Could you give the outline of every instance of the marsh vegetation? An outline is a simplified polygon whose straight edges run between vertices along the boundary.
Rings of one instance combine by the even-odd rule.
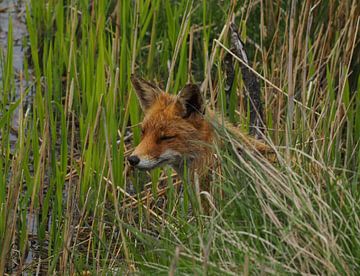
[[[6,45],[0,51],[0,273],[90,273],[189,274],[327,274],[350,275],[360,270],[360,82],[359,3],[355,0],[303,1],[243,0],[239,1],[135,0],[56,0],[4,1],[2,7],[15,4],[23,8],[10,15],[6,30]],[[238,64],[228,106],[225,101],[223,59],[230,48],[228,28],[231,22],[235,22],[248,51],[250,63],[260,81],[266,130],[264,139],[275,151],[277,162],[269,162],[241,144],[241,140],[231,135],[220,125],[217,130],[223,142],[222,147],[214,148],[222,168],[212,173],[210,193],[201,194],[189,183],[181,183],[170,168],[158,169],[148,173],[131,170],[125,160],[140,139],[141,111],[130,81],[132,73],[154,82],[170,93],[176,93],[188,82],[199,84],[209,107],[213,108],[245,132],[249,130],[249,116],[244,98],[244,86]],[[20,69],[13,65],[18,56],[14,54],[16,27],[14,17],[23,18],[28,33],[22,40],[23,64]],[[212,211],[205,214],[199,203],[200,196],[208,200]],[[179,199],[179,185],[183,185],[183,198]],[[0,13],[8,13],[7,8],[0,9]]]

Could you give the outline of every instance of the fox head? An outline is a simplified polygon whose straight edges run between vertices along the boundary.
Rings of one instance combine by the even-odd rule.
[[[211,143],[212,135],[212,131],[210,126],[203,117],[204,110],[204,106],[199,87],[193,84],[188,84],[181,90],[177,96],[171,95],[162,91],[155,85],[142,79],[132,76],[131,80],[143,111],[145,115],[142,124],[142,134],[141,141],[132,154],[128,159],[130,165],[143,170],[149,170],[167,164],[173,167],[176,171],[180,172],[185,160],[190,163],[203,155],[205,144]]]

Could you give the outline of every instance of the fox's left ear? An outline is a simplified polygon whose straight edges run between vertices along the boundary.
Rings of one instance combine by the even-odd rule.
[[[192,113],[197,112],[195,113],[203,114],[204,112],[204,108],[203,101],[200,90],[198,86],[194,84],[187,84],[179,93],[177,97],[178,97],[178,101],[182,104],[184,108],[184,112],[182,117],[185,118],[189,117]]]
[[[139,100],[141,108],[145,112],[151,107],[156,100],[160,91],[158,87],[151,83],[141,78],[139,78],[134,75],[131,76],[131,81],[132,83]]]

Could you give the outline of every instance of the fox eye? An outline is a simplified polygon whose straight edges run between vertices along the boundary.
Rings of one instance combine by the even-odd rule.
[[[161,136],[160,137],[160,141],[165,141],[174,139],[176,136],[177,135],[163,135]]]
[[[143,128],[141,128],[141,134],[144,135],[145,133],[145,129]]]

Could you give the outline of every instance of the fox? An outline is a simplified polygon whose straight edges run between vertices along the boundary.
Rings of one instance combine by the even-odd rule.
[[[144,117],[141,129],[142,136],[139,144],[128,158],[130,165],[141,170],[149,170],[166,165],[170,165],[177,173],[181,177],[184,173],[184,163],[192,172],[196,169],[199,174],[203,174],[206,167],[211,165],[213,152],[211,146],[214,142],[214,130],[210,123],[204,118],[204,114],[205,110],[203,100],[198,86],[194,84],[188,84],[175,96],[163,91],[155,85],[143,79],[132,76],[131,81],[140,103],[140,106],[144,113]]]
[[[166,165],[170,165],[176,172],[181,179],[184,174],[184,164],[189,170],[189,174],[192,180],[195,172],[201,178],[205,176],[209,168],[214,167],[216,160],[214,154],[213,145],[218,143],[218,139],[214,130],[214,124],[219,123],[219,119],[216,113],[206,108],[199,87],[194,84],[186,84],[177,95],[166,93],[152,83],[143,79],[132,75],[131,81],[139,101],[141,108],[144,113],[144,117],[141,128],[141,140],[128,159],[130,165],[140,170],[144,170],[148,171]],[[260,141],[255,139],[228,125],[231,131],[241,137],[244,143],[260,152],[265,152],[269,150],[267,145]]]

